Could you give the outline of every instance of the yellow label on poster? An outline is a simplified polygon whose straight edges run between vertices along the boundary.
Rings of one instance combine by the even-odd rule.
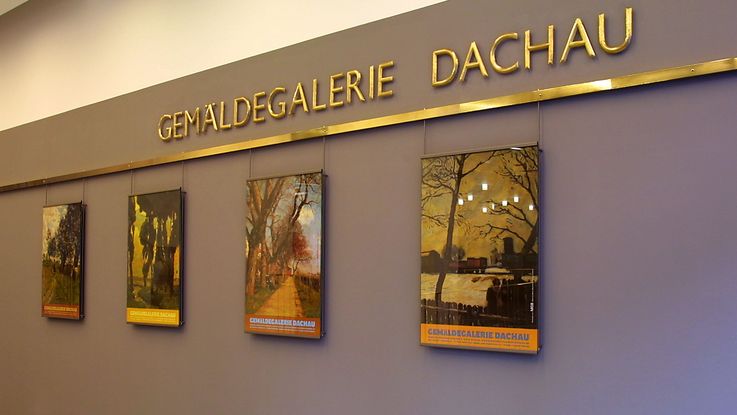
[[[129,323],[146,324],[172,326],[179,326],[179,310],[157,309],[131,308],[127,308],[127,322]]]
[[[528,353],[537,353],[539,348],[538,337],[538,330],[532,329],[452,325],[428,324],[421,324],[421,344],[431,346],[482,349]]]

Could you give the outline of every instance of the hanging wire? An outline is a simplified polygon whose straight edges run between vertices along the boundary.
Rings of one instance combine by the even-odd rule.
[[[537,102],[538,120],[538,144],[540,149],[542,149],[543,134],[542,121],[542,113],[541,102],[539,101]]]
[[[248,179],[251,179],[252,177],[253,156],[253,149],[250,149],[249,152],[249,164]]]
[[[423,152],[422,154],[423,156],[427,154],[426,147],[427,126],[427,119],[423,120]]]
[[[322,139],[322,168],[324,174],[326,170],[326,136],[323,136]]]
[[[48,185],[45,184],[44,186],[45,194],[45,199],[44,206],[48,206]]]
[[[185,162],[183,159],[181,162],[181,174],[180,189],[184,190],[185,178]]]
[[[85,201],[86,183],[86,179],[82,179],[82,203],[83,205]]]
[[[130,171],[130,194],[131,196],[134,195],[134,171],[132,168]]]

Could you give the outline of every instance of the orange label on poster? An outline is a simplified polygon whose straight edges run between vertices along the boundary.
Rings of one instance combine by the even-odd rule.
[[[537,353],[539,348],[538,337],[538,330],[530,329],[451,325],[429,324],[421,324],[421,344],[430,346],[481,349],[528,353]]]
[[[80,310],[78,305],[51,304],[44,304],[42,310],[42,316],[47,317],[72,318],[77,320],[80,316]]]
[[[159,309],[127,308],[127,322],[129,323],[146,324],[168,326],[179,326],[179,310]]]
[[[310,318],[288,317],[270,316],[251,314],[247,314],[245,318],[245,331],[253,333],[279,335],[300,337],[317,338],[321,338],[321,323],[319,318]]]

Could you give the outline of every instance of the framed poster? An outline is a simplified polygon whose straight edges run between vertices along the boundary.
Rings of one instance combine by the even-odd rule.
[[[184,194],[180,189],[162,192],[129,196],[128,204],[127,309],[127,323],[162,326],[179,326],[183,324],[182,302],[183,298],[182,292],[183,226],[183,202]]]
[[[539,147],[535,145],[479,152],[428,157],[422,160],[421,221],[421,345],[527,353],[537,353],[539,349],[538,323],[539,247]]]
[[[323,258],[324,175],[320,172],[252,180],[247,181],[246,249],[245,332],[311,338],[317,339],[322,336],[323,287],[324,283]]]
[[[83,318],[84,248],[84,220],[85,206],[80,203],[43,207],[42,254],[42,316],[47,317],[79,320]]]

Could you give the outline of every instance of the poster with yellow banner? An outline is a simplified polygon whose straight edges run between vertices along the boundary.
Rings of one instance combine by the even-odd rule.
[[[429,346],[525,353],[538,353],[540,346],[538,321],[539,283],[539,235],[540,211],[539,188],[539,149],[537,144],[469,153],[425,157],[422,161],[420,307],[421,311],[420,343]]]
[[[127,309],[126,318],[128,323],[135,324],[177,327],[183,325],[182,302],[183,199],[184,194],[180,189],[169,191],[129,196],[128,209],[128,236]]]

